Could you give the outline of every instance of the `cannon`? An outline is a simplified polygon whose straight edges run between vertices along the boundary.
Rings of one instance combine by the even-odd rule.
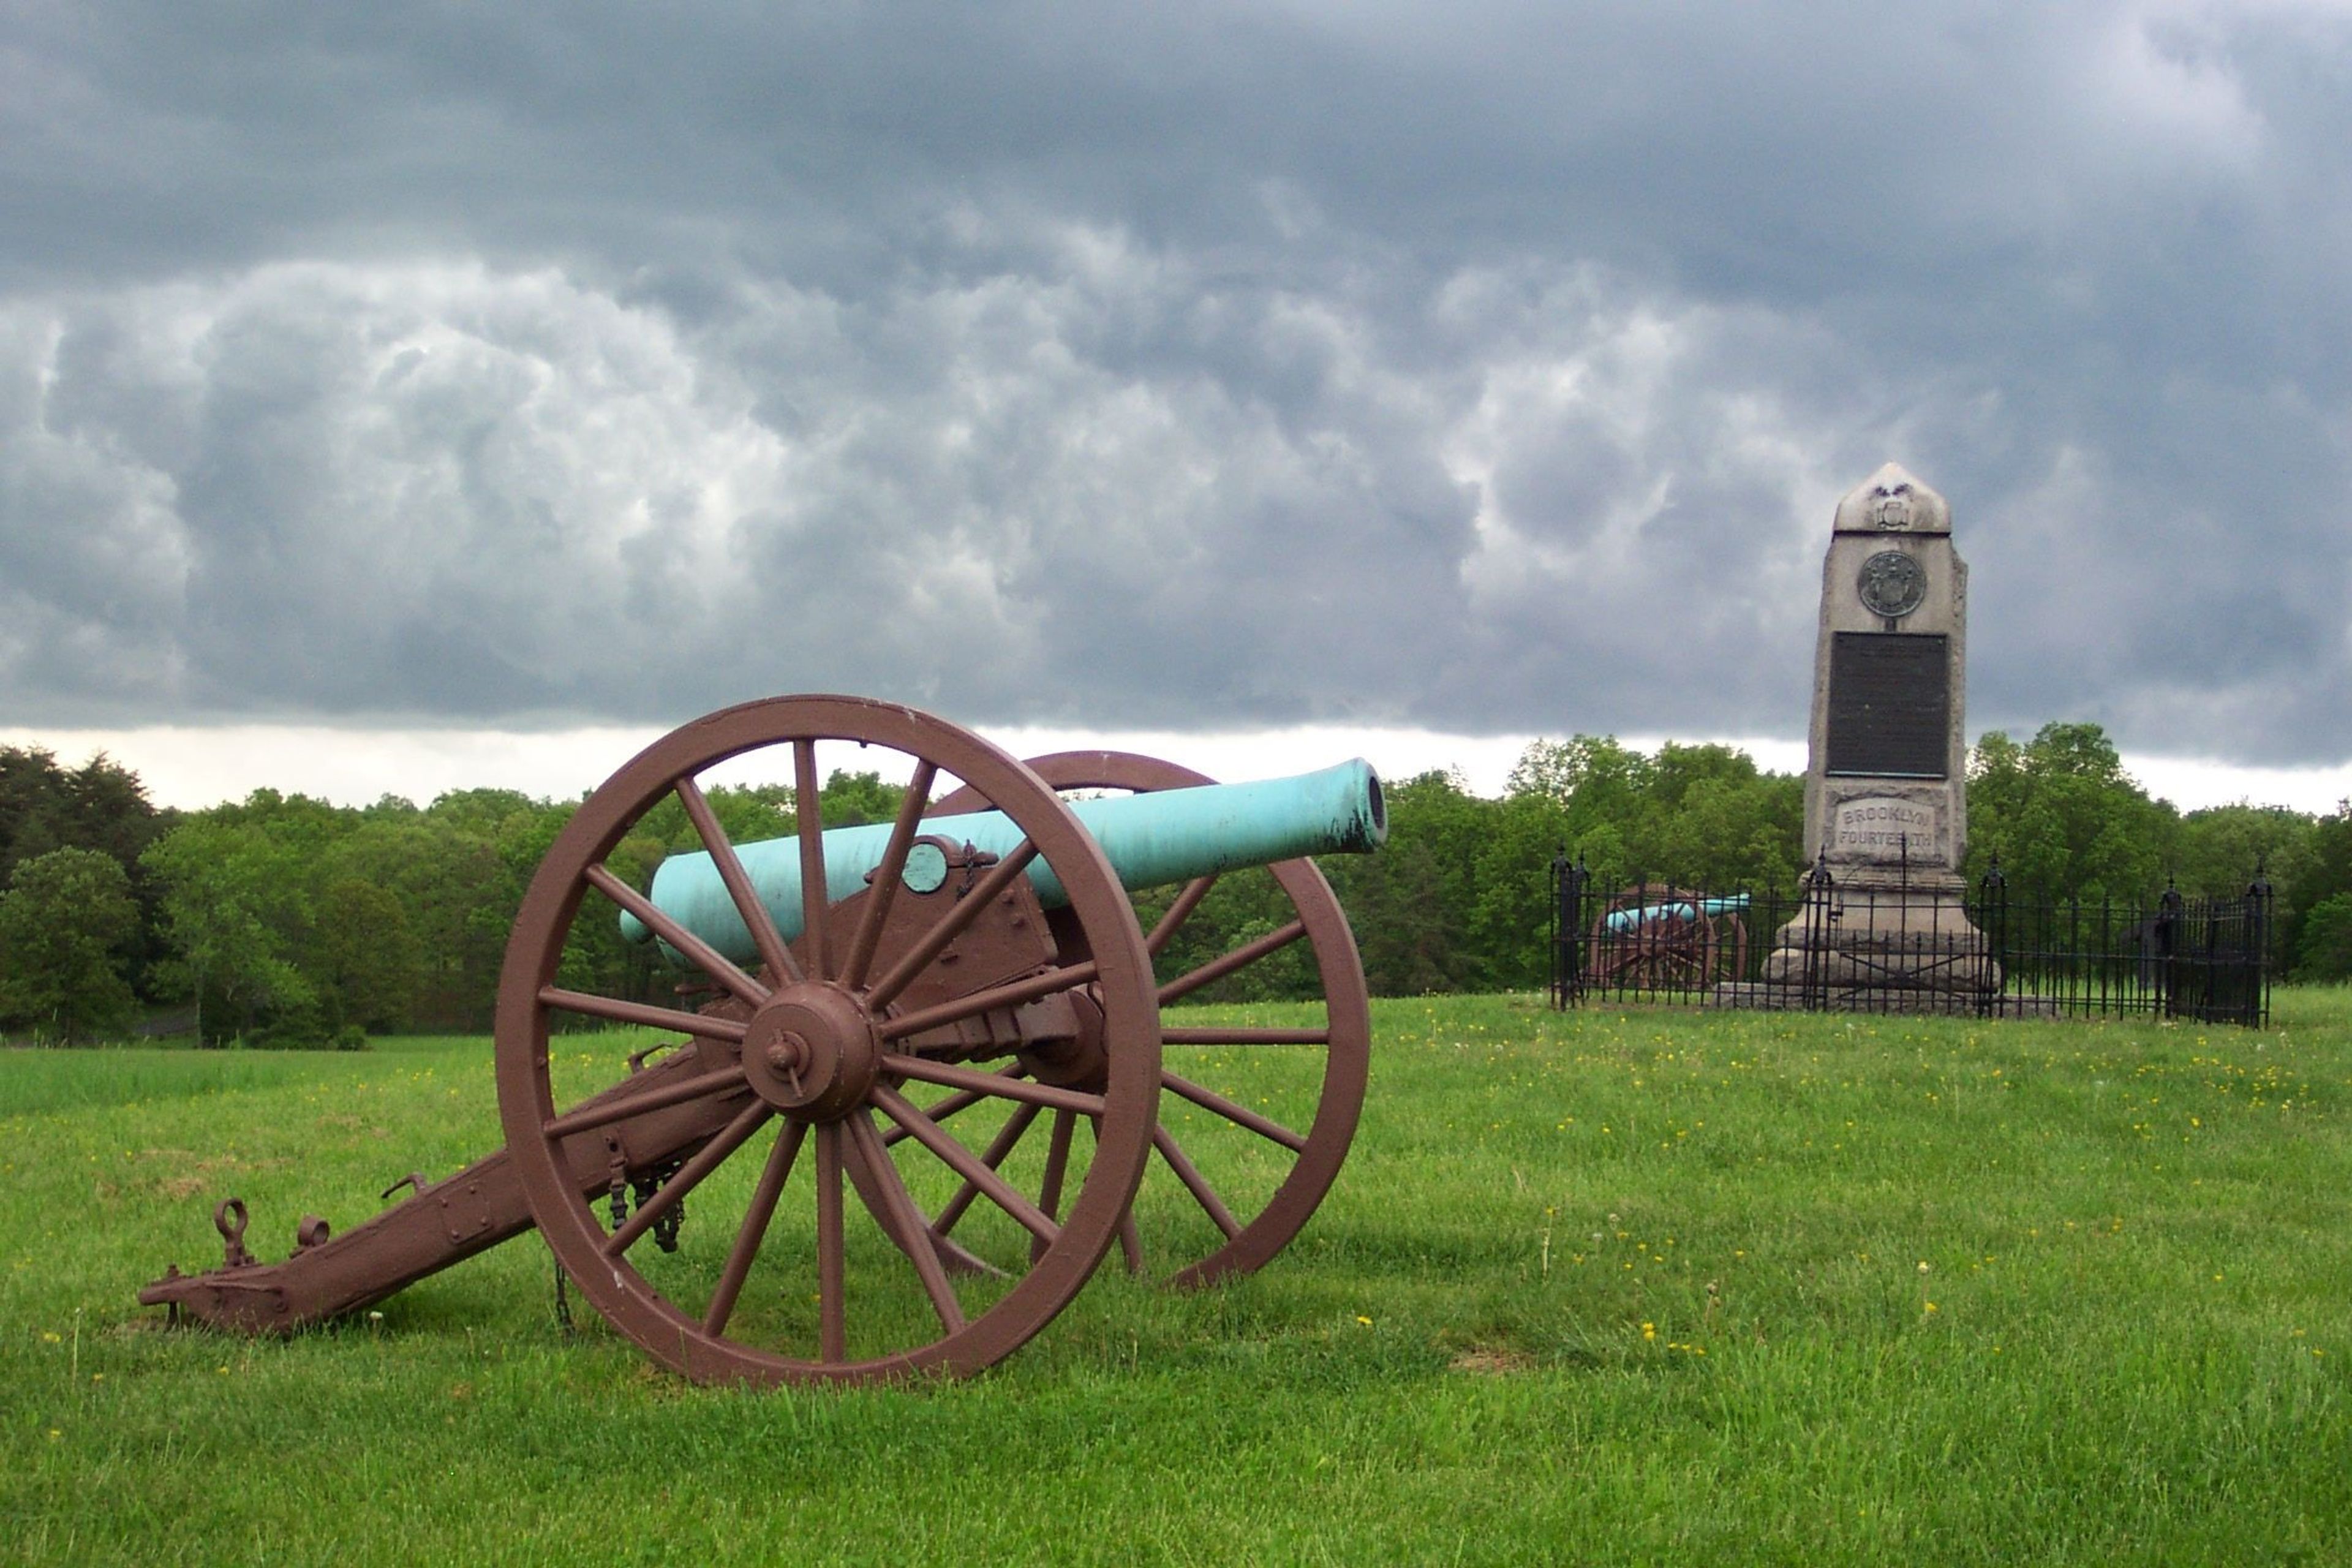
[[[1607,900],[1587,936],[1586,984],[1597,989],[1694,992],[1746,974],[1748,939],[1743,914],[1750,901],[1746,894],[1713,899],[1678,889],[1642,884],[1627,888]]]
[[[289,1258],[265,1264],[246,1248],[247,1207],[233,1197],[215,1207],[223,1267],[154,1280],[139,1300],[224,1330],[278,1333],[362,1310],[443,1268],[535,1227],[580,1295],[656,1362],[697,1383],[839,1383],[982,1370],[1015,1351],[1067,1305],[1116,1244],[1129,1271],[1194,1286],[1260,1268],[1299,1233],[1331,1186],[1351,1142],[1367,1080],[1370,1024],[1360,963],[1344,914],[1309,855],[1370,851],[1387,833],[1379,780],[1360,761],[1288,780],[1225,786],[1168,762],[1103,751],[1021,760],[941,720],[903,706],[844,696],[796,696],[740,705],[691,722],[646,749],[588,798],[552,843],[523,898],[506,951],[495,1015],[495,1083],[504,1146],[443,1180],[404,1175],[407,1195],[341,1235],[305,1215]],[[896,752],[909,772],[903,805],[891,824],[824,830],[820,818],[819,744]],[[566,945],[610,920],[688,973],[676,1005],[565,984]],[[1166,1022],[1163,1008],[1215,983],[1281,963],[1317,994],[1293,1027]],[[762,755],[791,763],[793,836],[734,844],[699,781],[712,768]],[[1175,960],[1189,919],[1223,877],[1260,879],[1258,902],[1277,911],[1227,950]],[[633,1056],[618,1082],[587,1084],[551,1043],[564,1027],[645,1026],[677,1037]],[[667,857],[646,889],[608,864],[648,814],[681,808],[700,850]],[[1265,1109],[1269,1088],[1286,1095],[1287,1121]]]

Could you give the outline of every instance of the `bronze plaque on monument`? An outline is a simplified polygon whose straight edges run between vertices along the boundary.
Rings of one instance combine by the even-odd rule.
[[[1826,773],[1941,779],[1948,776],[1949,700],[1947,639],[1942,634],[1833,632],[1828,693]]]

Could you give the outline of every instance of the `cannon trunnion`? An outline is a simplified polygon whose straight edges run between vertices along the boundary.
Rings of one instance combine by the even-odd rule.
[[[654,1359],[697,1381],[850,1381],[992,1365],[1052,1321],[1115,1245],[1128,1268],[1189,1286],[1262,1266],[1305,1226],[1344,1162],[1364,1091],[1370,1029],[1360,967],[1344,917],[1308,854],[1371,849],[1386,833],[1377,781],[1360,763],[1268,784],[1223,787],[1172,764],[1114,752],[1073,752],[1024,762],[918,710],[849,697],[792,697],[743,705],[690,723],[640,753],[586,801],[552,846],[525,896],[509,946],[497,1009],[496,1072],[504,1148],[441,1182],[404,1178],[414,1192],[342,1236],[307,1217],[287,1260],[262,1264],[245,1249],[242,1204],[215,1212],[228,1254],[222,1268],[156,1280],[140,1299],[222,1328],[282,1331],[357,1309],[533,1226],[582,1294]],[[703,1002],[692,1012],[566,985],[565,946],[613,919],[701,977]],[[706,769],[764,749],[791,759],[798,833],[789,839],[732,844],[697,781]],[[1165,1026],[1162,1006],[1262,963],[1305,974],[1321,996],[1295,1027]],[[894,824],[821,831],[817,747],[843,742],[901,752],[912,773]],[[612,1084],[586,1084],[549,1042],[561,1025],[605,1022],[675,1032],[677,1048]],[[702,849],[669,858],[646,891],[606,864],[649,814],[677,803]],[[1204,958],[1183,931],[1214,881],[1227,875],[1260,879],[1248,939]]]

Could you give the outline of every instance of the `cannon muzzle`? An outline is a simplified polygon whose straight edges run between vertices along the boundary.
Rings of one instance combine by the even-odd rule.
[[[1287,778],[1073,801],[1071,811],[1095,837],[1123,885],[1131,892],[1304,856],[1370,851],[1386,839],[1387,825],[1380,782],[1368,763],[1357,760]],[[658,867],[649,894],[655,905],[733,962],[750,963],[758,952],[709,854],[697,852],[669,857]],[[798,840],[781,838],[742,844],[737,853],[772,920],[787,942],[803,931]],[[827,830],[823,836],[828,902],[860,892],[883,857],[893,828],[883,823]],[[925,818],[919,831],[1001,857],[1017,847],[1024,835],[1009,817],[994,811]],[[1052,909],[1068,901],[1057,879],[1041,857],[1026,873],[1042,904]],[[640,921],[624,913],[621,927],[627,940],[642,943],[653,934]]]

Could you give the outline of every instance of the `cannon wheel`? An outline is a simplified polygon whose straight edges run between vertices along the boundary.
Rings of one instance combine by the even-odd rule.
[[[1054,791],[1010,755],[949,723],[909,709],[853,698],[809,696],[754,702],[707,716],[653,744],[592,795],[554,841],[525,896],[507,952],[498,1005],[496,1061],[500,1121],[532,1215],[565,1271],[605,1319],[660,1363],[700,1383],[863,1382],[927,1371],[963,1373],[991,1365],[1027,1341],[1073,1298],[1113,1243],[1150,1152],[1160,1083],[1160,1034],[1150,957],[1125,894],[1100,851]],[[1078,1093],[1007,1071],[947,1068],[892,1051],[904,1020],[865,963],[873,931],[828,929],[815,751],[820,739],[887,747],[916,760],[906,807],[872,889],[897,891],[914,829],[938,774],[959,780],[1013,820],[1066,889],[1087,957],[947,1005],[966,1018],[1087,985],[1100,1002],[1106,1064],[1099,1093]],[[559,1012],[719,1037],[728,1068],[708,1073],[708,1094],[740,1097],[746,1108],[609,1235],[563,1159],[564,1140],[649,1108],[640,1096],[560,1113],[551,1087],[550,1022]],[[803,973],[756,898],[695,778],[711,765],[767,746],[790,748],[805,887]],[[751,974],[711,952],[606,869],[604,862],[646,814],[676,797],[725,878],[765,961]],[[1098,1136],[1057,1220],[1043,1215],[942,1124],[901,1091],[910,1078],[959,1087],[947,1100],[1074,1108],[1094,1119]],[[728,994],[700,1017],[566,989],[556,983],[567,937],[625,908],[702,966]],[[1036,1238],[1029,1256],[978,1262],[938,1245],[901,1170],[908,1159],[934,1161],[931,1187],[962,1174]],[[724,1264],[685,1279],[681,1258],[651,1258],[646,1240],[690,1190],[719,1194],[695,1206],[699,1219],[756,1170],[758,1176],[726,1237]],[[799,1313],[789,1342],[750,1342],[729,1332],[752,1269],[789,1281],[761,1305]],[[845,1173],[889,1246],[845,1229]],[[876,1111],[917,1135],[897,1157],[884,1148]],[[814,1223],[773,1224],[785,1196]],[[955,910],[978,909],[994,895],[986,879]],[[908,1311],[909,1281],[919,1281],[929,1312]],[[1016,853],[989,874],[1007,883],[1020,873]],[[740,1162],[735,1181],[702,1184],[727,1164]],[[933,1005],[922,1029],[947,1022]]]
[[[1711,980],[1716,983],[1738,981],[1748,978],[1748,938],[1743,917],[1738,910],[1730,910],[1714,919],[1718,939],[1717,962]]]
[[[1744,922],[1735,910],[1710,917],[1704,912],[1699,893],[1670,887],[1638,885],[1614,895],[1596,916],[1588,934],[1587,984],[1597,990],[1688,992],[1744,974],[1748,942]],[[1612,915],[1654,907],[1667,911],[1622,932],[1608,929]]]
[[[1310,944],[1326,1016],[1320,1029],[1162,1028],[1167,1044],[1322,1051],[1322,1083],[1311,1122],[1303,1131],[1281,1125],[1200,1083],[1163,1069],[1166,1089],[1295,1155],[1291,1168],[1255,1215],[1235,1215],[1220,1194],[1216,1168],[1202,1169],[1163,1121],[1153,1135],[1161,1167],[1181,1183],[1225,1239],[1217,1247],[1175,1269],[1166,1282],[1186,1288],[1259,1268],[1281,1251],[1313,1215],[1336,1177],[1351,1144],[1367,1087],[1370,1028],[1365,981],[1350,927],[1326,879],[1310,859],[1300,858],[1266,867],[1297,915],[1293,924],[1189,973],[1169,976],[1160,986],[1163,1005],[1205,983],[1265,959],[1302,937]],[[1176,763],[1129,752],[1079,751],[1031,758],[1026,764],[1056,790],[1115,790],[1139,793],[1209,784],[1217,781]],[[1211,877],[1186,887],[1146,940],[1155,961],[1215,879]],[[1154,1268],[1132,1225],[1121,1226],[1121,1242],[1130,1272]],[[940,804],[942,813],[974,808],[973,799],[954,795]],[[1177,1103],[1164,1094],[1163,1111]]]

